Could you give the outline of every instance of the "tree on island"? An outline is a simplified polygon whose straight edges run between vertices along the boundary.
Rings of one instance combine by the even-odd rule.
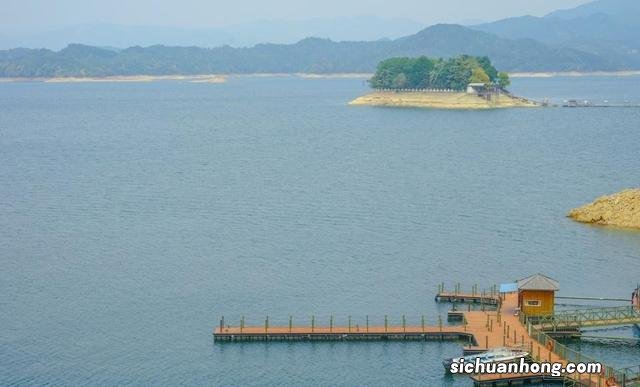
[[[394,89],[395,88],[399,89],[407,87],[408,82],[407,77],[404,73],[400,73],[395,76],[392,84]]]
[[[510,83],[508,75],[503,72],[498,72],[492,64],[488,57],[476,57],[465,55],[446,59],[440,58],[436,59],[423,56],[417,58],[399,57],[387,59],[379,63],[376,72],[369,82],[373,88],[382,88],[397,89],[406,88],[419,89],[428,88],[464,90],[469,83],[482,83],[505,89]]]
[[[483,68],[479,67],[477,68],[476,68],[472,71],[472,75],[470,79],[470,83],[479,83],[488,84],[490,83],[490,79],[489,77]]]
[[[501,89],[505,89],[507,87],[511,84],[511,82],[507,73],[505,72],[499,72],[498,75],[498,85]]]

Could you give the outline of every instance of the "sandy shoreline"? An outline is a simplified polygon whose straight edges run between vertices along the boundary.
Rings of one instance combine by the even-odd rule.
[[[212,74],[206,74],[202,75],[173,75],[159,76],[145,75],[123,76],[91,77],[57,77],[47,78],[43,77],[35,78],[0,78],[0,82],[32,82],[55,83],[89,83],[112,82],[143,82],[166,81],[184,81],[198,83],[225,83],[228,78],[226,75]]]
[[[144,82],[167,81],[184,81],[194,83],[224,83],[231,77],[296,77],[306,79],[368,79],[374,74],[368,73],[329,73],[325,74],[309,73],[254,73],[250,74],[212,74],[190,75],[142,75],[120,76],[90,77],[35,77],[31,78],[25,77],[0,77],[0,83],[19,82],[69,83],[114,82]]]
[[[405,92],[383,91],[375,91],[357,98],[349,103],[349,105],[380,106],[428,108],[439,109],[473,110],[486,109],[531,107],[535,107],[540,106],[533,102],[525,99],[515,98],[505,94],[501,94],[496,100],[488,101],[475,95],[459,92]]]

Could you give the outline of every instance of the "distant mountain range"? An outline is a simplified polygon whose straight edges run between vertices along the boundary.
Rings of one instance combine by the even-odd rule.
[[[28,48],[48,48],[54,50],[59,50],[72,43],[104,47],[119,47],[163,45],[172,46],[197,46],[207,48],[229,45],[235,47],[248,47],[261,43],[291,44],[310,36],[328,38],[337,41],[351,40],[356,41],[368,41],[384,39],[393,39],[411,34],[426,26],[422,23],[403,18],[384,18],[372,16],[317,18],[301,20],[260,20],[216,28],[202,28],[196,29],[161,26],[130,26],[104,23],[76,25],[42,32],[30,32],[4,31],[0,26],[0,50],[19,47]]]
[[[599,0],[572,9],[553,12],[543,17],[525,16],[500,20],[495,22],[471,26],[474,29],[510,39],[534,39],[552,47],[572,49],[597,56],[606,60],[608,68],[640,68],[640,0]]]
[[[373,72],[378,62],[388,57],[426,55],[432,57],[448,57],[464,54],[479,56],[489,56],[498,69],[509,71],[583,71],[640,69],[640,0],[598,0],[570,10],[557,11],[543,17],[526,16],[466,27],[442,24],[429,27],[415,34],[391,40],[336,42],[328,39],[306,38],[294,44],[259,44],[252,47],[240,48],[225,46],[216,48],[178,47],[158,45],[123,49],[103,48],[73,44],[57,52],[44,49],[15,49],[0,51],[0,77],[27,77],[192,74],[221,73],[281,73],[304,72],[321,73],[344,72]]]

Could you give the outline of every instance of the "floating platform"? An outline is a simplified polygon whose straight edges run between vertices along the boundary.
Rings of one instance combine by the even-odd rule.
[[[487,305],[496,306],[500,305],[501,301],[499,294],[466,293],[442,291],[437,293],[435,297],[435,301],[439,302],[462,303],[469,303],[482,304]]]
[[[551,331],[546,331],[545,333],[549,336],[555,339],[561,338],[564,339],[577,339],[581,338],[582,334],[580,330],[576,329],[575,330],[571,330]]]
[[[267,317],[263,326],[245,327],[243,318],[238,326],[225,325],[223,318],[213,332],[215,342],[284,341],[420,341],[443,340],[463,341],[467,343],[463,348],[463,354],[477,353],[500,347],[515,347],[526,348],[534,362],[559,362],[566,365],[568,361],[596,361],[557,342],[551,335],[569,337],[579,335],[579,331],[565,327],[545,334],[543,325],[528,320],[519,312],[517,293],[506,293],[501,296],[497,293],[461,293],[457,287],[458,292],[445,292],[440,289],[435,299],[442,302],[461,302],[480,303],[484,305],[493,305],[497,308],[451,312],[452,317],[462,318],[462,324],[454,326],[443,325],[440,317],[437,326],[428,326],[424,324],[424,318],[419,326],[405,324],[404,315],[401,325],[388,325],[385,317],[385,326],[370,326],[368,318],[366,325],[352,325],[349,318],[349,326],[334,326],[332,318],[330,326],[317,327],[313,318],[309,326],[293,326],[291,317],[288,326],[271,327]],[[476,386],[496,386],[557,381],[569,381],[575,385],[600,386],[612,378],[620,380],[634,380],[638,377],[633,369],[616,370],[603,364],[605,373],[593,374],[565,374],[563,379],[540,373],[536,374],[488,374],[470,376]],[[593,315],[606,313],[609,309],[603,308]],[[632,307],[627,309],[638,310]]]
[[[442,331],[444,332],[422,332],[413,330],[405,332],[386,332],[374,329],[381,332],[344,332],[345,328],[335,329],[338,331],[320,333],[316,332],[300,332],[304,329],[297,328],[292,332],[279,332],[282,328],[274,329],[275,331],[257,333],[237,332],[220,332],[218,328],[214,334],[215,341],[220,342],[263,341],[373,341],[463,341],[471,344],[475,343],[472,333]],[[398,331],[397,326],[393,331]]]
[[[451,322],[455,322],[464,321],[464,312],[459,310],[451,310],[447,312],[447,321]]]

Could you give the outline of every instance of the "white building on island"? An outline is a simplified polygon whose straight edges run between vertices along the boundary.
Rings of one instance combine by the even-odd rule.
[[[479,95],[487,92],[487,87],[485,83],[479,82],[477,83],[469,83],[467,87],[466,92],[468,94],[472,94]]]

